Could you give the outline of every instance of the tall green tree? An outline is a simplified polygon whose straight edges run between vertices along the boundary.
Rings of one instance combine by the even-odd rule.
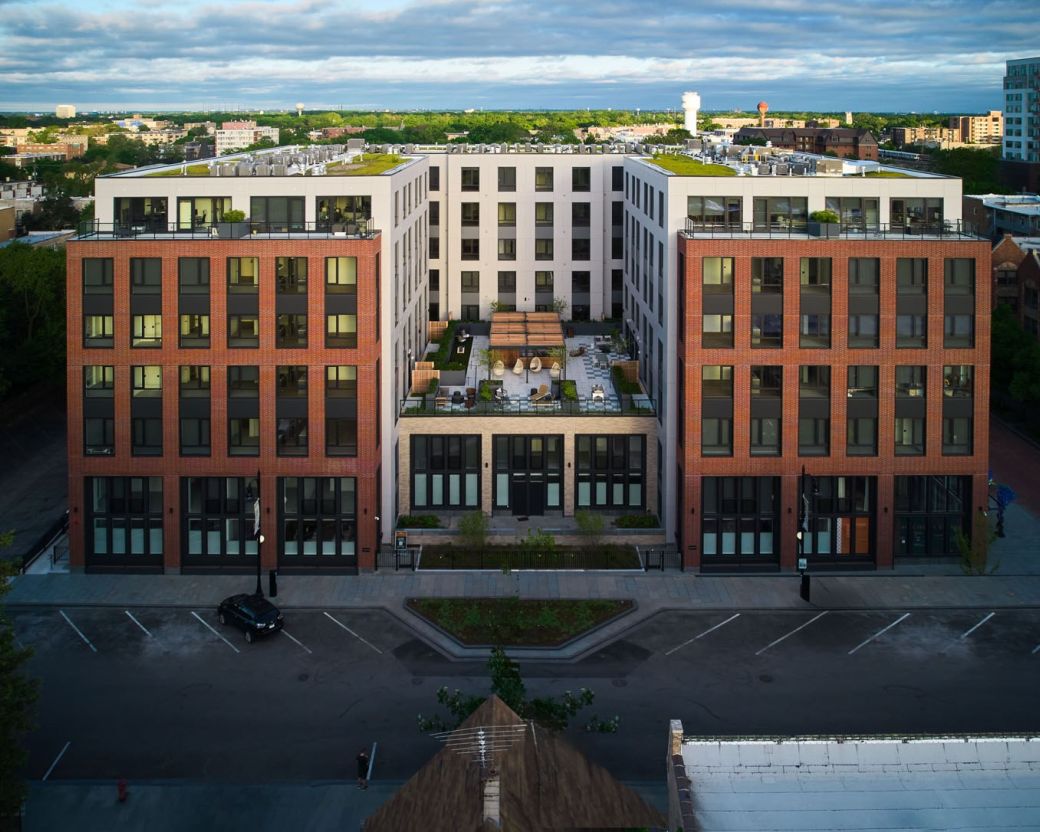
[[[32,726],[33,708],[38,696],[38,681],[27,676],[23,670],[32,653],[30,649],[20,647],[16,641],[13,626],[0,605],[0,824],[18,816],[25,796],[25,782],[21,779],[26,756],[22,743],[24,735]],[[0,602],[9,590],[8,578],[13,572],[11,565],[0,557]],[[12,538],[11,533],[0,533],[0,550],[10,545]]]

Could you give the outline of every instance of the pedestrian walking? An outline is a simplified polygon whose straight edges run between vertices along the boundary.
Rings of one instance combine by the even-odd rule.
[[[369,757],[366,749],[362,748],[358,754],[356,759],[357,763],[357,771],[358,787],[364,789],[368,789]]]

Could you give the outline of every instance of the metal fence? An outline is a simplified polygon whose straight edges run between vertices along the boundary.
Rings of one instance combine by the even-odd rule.
[[[381,569],[386,570],[400,571],[404,570],[415,571],[418,565],[421,553],[421,546],[412,546],[404,548],[398,548],[390,546],[383,546],[378,549],[375,564],[376,571]]]
[[[628,396],[604,395],[603,398],[580,397],[572,400],[562,399],[533,401],[529,398],[515,398],[499,401],[488,401],[475,397],[464,397],[460,400],[444,397],[439,401],[431,396],[410,397],[400,401],[400,416],[561,416],[620,416],[652,416],[655,412],[653,401],[648,395]]]
[[[21,570],[23,574],[27,568],[46,548],[51,542],[61,534],[67,531],[69,524],[69,513],[67,510],[28,547],[23,551],[21,562]]]
[[[356,225],[321,222],[277,223],[252,221],[207,223],[183,227],[177,224],[170,225],[165,220],[161,222],[125,223],[102,223],[98,221],[91,221],[79,224],[76,239],[87,240],[97,239],[110,240],[178,240],[237,239],[249,237],[272,239],[307,238],[335,238],[372,239],[380,234],[379,230]]]
[[[982,238],[977,235],[974,226],[960,221],[923,224],[892,224],[854,225],[842,223],[820,223],[812,221],[798,221],[788,224],[752,222],[710,223],[687,218],[683,234],[689,237],[704,238],[730,238],[739,237],[772,238],[804,238],[808,236],[823,239],[868,240],[911,240],[932,239],[978,241]]]
[[[424,570],[542,570],[636,570],[642,568],[636,552],[633,547],[619,547],[613,551],[602,547],[597,549],[560,549],[549,551],[510,551],[451,549],[424,552],[418,570]]]

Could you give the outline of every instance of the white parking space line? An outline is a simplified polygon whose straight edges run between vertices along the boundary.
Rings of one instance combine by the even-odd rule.
[[[201,623],[228,646],[237,653],[241,651],[236,647],[202,618],[194,611],[190,613]]]
[[[1032,654],[1037,654],[1040,650],[1040,644],[1039,644],[1032,650]]]
[[[46,781],[66,752],[71,745],[71,741],[67,741],[50,766],[42,778],[42,781]]]
[[[864,641],[848,652],[848,655],[852,655],[863,647],[882,635],[910,616],[910,613],[905,613],[893,622],[874,634]]]
[[[823,611],[813,618],[795,629],[777,639],[755,653],[756,656],[760,655],[776,645],[782,642],[827,614],[827,611]]]
[[[383,654],[383,651],[369,642],[326,611],[324,615],[343,629],[381,655]]]
[[[376,755],[377,746],[377,742],[373,742],[371,754],[369,760],[369,765],[366,780],[371,780],[372,772],[374,768],[374,763]]]
[[[313,651],[289,633],[283,628],[279,631],[291,640],[308,653],[312,653]]]
[[[740,617],[741,613],[737,613],[724,621],[708,629],[696,636],[669,650],[664,653],[665,656],[671,655],[680,649],[690,644]]]
[[[976,630],[992,618],[994,617],[995,613],[991,612],[972,627],[960,636],[960,640],[964,640]]]
[[[138,619],[127,610],[124,610],[125,613],[147,636],[152,637],[151,633]]]
[[[96,647],[92,643],[62,610],[58,610],[60,614],[69,625],[89,647],[93,652],[97,653],[98,651]]]

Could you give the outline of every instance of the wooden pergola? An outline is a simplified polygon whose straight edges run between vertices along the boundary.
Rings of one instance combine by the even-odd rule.
[[[489,349],[500,357],[504,355],[546,355],[551,349],[564,347],[565,342],[559,313],[555,312],[492,312],[489,340]]]

